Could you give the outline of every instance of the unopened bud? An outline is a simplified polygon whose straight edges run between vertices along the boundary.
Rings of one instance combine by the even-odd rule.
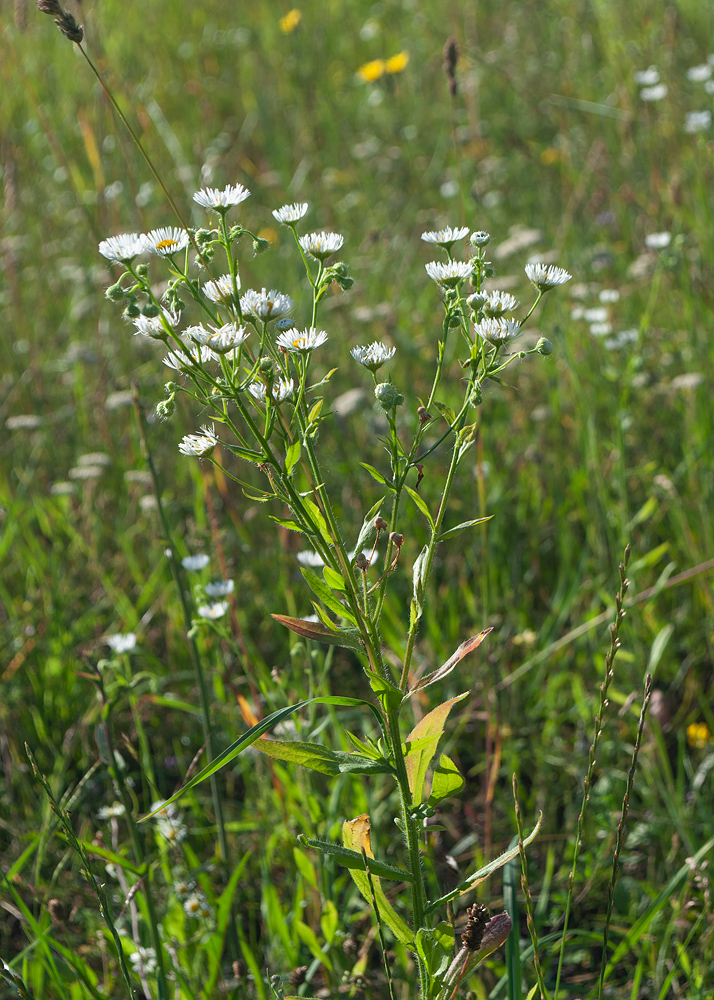
[[[255,256],[259,255],[259,254],[264,252],[270,248],[270,241],[261,237],[257,237],[253,242],[253,252]]]
[[[476,247],[481,247],[487,245],[490,241],[491,235],[483,231],[476,231],[469,236],[469,240],[472,245]]]
[[[141,314],[148,318],[153,318],[157,317],[160,313],[159,308],[153,303],[150,302],[141,307]]]
[[[404,536],[396,532],[392,532],[389,537],[391,542],[398,548],[402,547],[404,540]]]
[[[374,392],[376,398],[384,410],[387,411],[394,409],[403,403],[404,398],[398,391],[395,385],[390,382],[383,382],[376,386]]]
[[[552,354],[553,349],[553,345],[548,339],[541,337],[538,341],[536,345],[536,349],[538,353],[544,356],[548,356]]]
[[[120,282],[115,284],[110,286],[106,289],[105,294],[106,298],[115,302],[121,301],[125,296],[125,292]]]
[[[355,565],[358,570],[364,571],[368,568],[370,564],[368,558],[361,552],[355,557]]]
[[[478,292],[470,295],[466,298],[467,303],[474,311],[478,311],[483,306],[487,299],[487,297],[484,293]]]
[[[431,419],[431,415],[428,413],[427,409],[423,406],[418,406],[417,413],[420,424],[423,425],[427,423]]]
[[[374,521],[374,526],[377,531],[383,531],[388,529],[389,525],[387,521],[383,518],[381,516],[377,516]]]
[[[272,361],[269,357],[265,356],[260,360],[259,367],[259,371],[265,375],[273,373],[273,366]]]

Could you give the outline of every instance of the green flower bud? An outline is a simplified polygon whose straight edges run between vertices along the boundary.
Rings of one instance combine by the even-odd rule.
[[[143,305],[140,310],[142,315],[148,318],[153,318],[159,315],[160,311],[158,307],[154,304],[149,302]]]
[[[552,354],[553,350],[553,345],[548,339],[541,337],[538,341],[536,345],[536,349],[538,353],[544,356],[548,356]]]
[[[126,294],[120,282],[108,287],[105,292],[105,297],[111,301],[117,302],[122,300]]]
[[[158,418],[163,421],[169,420],[173,415],[175,408],[175,402],[173,394],[168,398],[158,402],[156,408],[156,413]]]
[[[375,397],[385,411],[395,409],[404,402],[404,396],[399,393],[395,385],[390,382],[384,382],[377,385],[374,391]]]
[[[141,312],[135,301],[131,301],[126,307],[123,314],[124,318],[129,319],[134,319],[141,315]]]
[[[253,254],[256,256],[264,252],[270,248],[270,241],[261,237],[257,237],[257,238],[253,240]]]
[[[144,263],[141,263],[136,266],[136,273],[138,277],[142,278],[146,278],[148,274],[148,265]]]

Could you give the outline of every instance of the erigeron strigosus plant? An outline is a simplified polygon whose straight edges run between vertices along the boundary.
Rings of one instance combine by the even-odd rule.
[[[331,414],[324,394],[335,368],[317,382],[311,379],[313,352],[327,349],[328,334],[320,328],[320,305],[335,284],[345,291],[353,284],[346,265],[333,259],[344,239],[332,232],[298,232],[308,204],[287,204],[272,213],[292,233],[304,266],[310,299],[306,326],[296,324],[293,298],[279,290],[242,290],[237,250],[247,237],[256,253],[268,246],[234,217],[250,191],[237,183],[222,190],[201,189],[193,199],[210,213],[214,226],[191,231],[172,227],[111,237],[100,244],[99,251],[122,271],[107,293],[140,335],[162,342],[167,351],[163,362],[176,374],[156,412],[170,418],[180,392],[210,416],[198,432],[186,435],[178,446],[184,455],[215,463],[256,501],[283,504],[290,516],[269,515],[276,523],[305,536],[313,553],[312,568],[300,567],[314,598],[315,620],[273,615],[278,622],[307,640],[350,648],[362,664],[374,700],[332,697],[317,700],[336,705],[363,705],[373,713],[379,736],[366,742],[347,732],[352,752],[337,752],[318,744],[267,739],[264,734],[307,702],[285,708],[262,720],[188,782],[177,796],[212,775],[251,744],[269,756],[326,774],[391,775],[399,795],[399,814],[394,818],[406,842],[406,868],[373,857],[368,815],[344,821],[341,845],[302,837],[304,844],[330,855],[349,869],[357,887],[395,937],[415,955],[421,998],[443,1000],[455,996],[471,970],[507,938],[511,919],[504,913],[490,918],[483,907],[471,906],[459,949],[450,902],[470,891],[519,852],[513,848],[439,898],[429,899],[420,846],[426,823],[442,800],[459,793],[465,783],[455,764],[443,753],[428,778],[450,711],[466,694],[444,701],[405,733],[411,695],[442,680],[486,638],[488,628],[466,641],[442,667],[416,680],[412,660],[437,547],[483,520],[472,519],[447,530],[445,521],[454,478],[476,435],[485,382],[500,382],[503,371],[519,358],[552,353],[545,337],[525,352],[511,349],[545,292],[569,280],[569,273],[552,265],[530,264],[525,269],[536,293],[532,306],[521,321],[510,315],[519,305],[510,293],[485,290],[485,281],[493,272],[485,254],[490,235],[461,228],[424,233],[422,239],[443,251],[444,259],[426,264],[426,272],[442,291],[444,315],[429,394],[415,402],[413,419],[397,419],[406,399],[393,379],[381,374],[396,352],[380,342],[353,347],[351,356],[372,375],[375,401],[384,417],[389,464],[381,470],[360,462],[384,493],[368,513],[351,548],[336,518],[319,459],[318,435]],[[428,540],[414,561],[403,657],[397,671],[385,654],[379,624],[391,576],[404,566],[400,516],[404,502],[412,502],[426,521]],[[423,462],[441,445],[452,451],[437,510],[431,510],[418,491]],[[438,399],[452,337],[464,387],[458,412]],[[407,885],[411,899],[410,918],[405,920],[383,892],[383,878]],[[261,468],[266,479],[262,492],[243,482],[226,454]],[[150,281],[146,254],[160,257],[171,278],[160,297]],[[459,261],[452,252],[468,235],[469,258]],[[197,314],[190,325],[183,321],[189,299]],[[386,536],[386,552],[378,557],[377,543]],[[439,920],[448,905],[449,920]]]

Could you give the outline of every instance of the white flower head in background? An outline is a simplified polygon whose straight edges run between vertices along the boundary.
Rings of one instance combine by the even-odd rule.
[[[643,88],[640,93],[640,97],[642,101],[651,103],[659,101],[665,98],[668,92],[667,84],[659,83],[655,85]]]
[[[156,971],[157,967],[156,953],[154,949],[150,947],[146,948],[138,946],[134,952],[129,957],[129,961],[134,971],[141,977],[145,977],[151,975]]]
[[[229,274],[225,274],[214,280],[206,282],[202,287],[203,292],[208,299],[219,304],[230,305],[235,304],[233,277]],[[236,289],[240,289],[240,279],[236,273],[235,280],[235,285]]]
[[[179,350],[172,350],[167,356],[163,358],[163,363],[168,367],[178,371],[185,369],[190,369],[194,367],[195,363],[204,364],[215,359],[215,355],[207,345],[194,344],[188,346],[186,352]]]
[[[308,210],[308,203],[295,203],[286,205],[278,209],[272,211],[272,213],[275,219],[282,224],[292,227],[305,216]]]
[[[526,264],[525,271],[528,278],[535,287],[541,291],[544,292],[565,283],[572,279],[570,273],[563,269],[554,265],[548,265],[541,263]]]
[[[323,261],[328,257],[337,252],[342,246],[344,242],[344,238],[341,234],[324,232],[316,232],[300,237],[299,243],[303,251],[307,253],[314,258]]]
[[[604,289],[600,291],[598,298],[601,303],[614,303],[620,300],[620,292],[616,289]]]
[[[350,353],[354,359],[370,371],[374,372],[378,371],[380,367],[394,356],[396,349],[393,347],[389,348],[382,342],[376,341],[367,346],[358,345],[351,349]]]
[[[468,235],[469,231],[469,227],[461,227],[455,228],[448,226],[440,230],[425,232],[421,234],[422,241],[437,245],[447,250],[451,248],[455,242],[462,239]]]
[[[492,318],[498,318],[502,316],[507,312],[512,312],[518,307],[519,303],[513,295],[507,292],[501,291],[493,291],[487,294],[486,298],[481,307],[486,316]]]
[[[328,339],[325,331],[318,331],[314,326],[301,331],[295,328],[290,329],[280,334],[276,339],[277,345],[291,353],[307,354],[325,343]]]
[[[218,439],[215,434],[215,429],[214,425],[203,425],[198,434],[189,434],[184,436],[178,447],[180,452],[186,456],[202,458],[210,457],[218,443]],[[194,559],[205,558],[196,556]],[[186,569],[185,560],[182,560]]]
[[[659,83],[660,79],[660,75],[656,66],[652,65],[648,69],[641,71],[634,72],[634,82],[641,86],[653,86]]]
[[[125,807],[119,802],[115,801],[111,806],[106,806],[99,809],[97,813],[97,818],[101,820],[105,820],[114,818],[118,818],[124,815],[125,811]]]
[[[219,328],[207,327],[200,325],[187,328],[184,335],[218,355],[225,355],[243,344],[247,339],[250,333],[245,327],[232,323],[228,323]]]
[[[229,609],[229,605],[227,601],[223,600],[204,605],[198,606],[198,612],[199,616],[207,620],[214,621],[219,619],[225,616]]]
[[[511,340],[518,338],[522,332],[521,325],[517,320],[502,317],[498,318],[486,318],[474,327],[476,333],[483,339],[495,346],[499,346]]]
[[[294,383],[293,379],[280,379],[273,384],[272,391],[273,402],[280,403],[289,398],[292,394],[294,390]],[[252,383],[248,386],[248,390],[255,400],[260,402],[265,401],[267,393],[266,387],[264,383],[257,381]]]
[[[101,241],[98,246],[99,252],[107,259],[113,262],[128,264],[147,249],[144,237],[140,234],[132,233],[113,236]]]
[[[264,287],[260,292],[249,290],[241,297],[240,302],[241,309],[243,313],[264,321],[277,320],[287,315],[294,307],[294,303],[290,296],[274,290],[267,291]]]
[[[107,637],[105,641],[108,646],[117,654],[122,654],[130,652],[135,649],[137,642],[137,636],[133,633],[119,633]]]
[[[435,262],[426,263],[425,268],[430,278],[443,287],[455,287],[471,275],[472,271],[471,265],[465,262],[453,261],[447,263]]]
[[[166,257],[185,249],[189,242],[189,235],[185,230],[174,227],[163,227],[151,231],[144,236],[146,248],[150,252],[160,256]]]
[[[193,200],[202,207],[223,214],[229,209],[240,204],[250,196],[250,191],[240,184],[226,186],[223,190],[211,188],[202,188],[193,195]]]
[[[309,568],[322,568],[325,564],[320,554],[310,550],[305,550],[297,553],[297,560],[302,565]]]
[[[182,558],[181,563],[183,568],[189,572],[194,572],[201,571],[209,565],[210,557],[204,553],[198,553],[200,554],[190,555]]]
[[[711,77],[713,70],[712,64],[705,63],[691,67],[686,72],[687,79],[693,82],[703,82],[707,80]]]
[[[179,324],[181,314],[173,311],[165,310],[161,314],[152,317],[140,316],[136,317],[133,321],[135,328],[135,335],[141,335],[152,339],[161,340],[165,340],[168,336],[165,324],[174,329]]]
[[[645,237],[645,244],[647,248],[656,250],[665,249],[670,245],[672,237],[670,232],[666,231],[659,232],[650,234]]]
[[[214,599],[224,598],[230,595],[234,590],[234,579],[228,579],[226,580],[214,581],[205,585],[204,589],[207,596]]]
[[[707,130],[711,127],[712,121],[712,115],[710,110],[703,110],[701,111],[691,111],[686,114],[684,126],[684,131],[689,134],[692,134]]]

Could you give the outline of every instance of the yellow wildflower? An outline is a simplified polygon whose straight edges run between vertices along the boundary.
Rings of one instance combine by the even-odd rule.
[[[381,59],[376,59],[362,65],[357,71],[357,75],[365,82],[373,82],[380,78],[385,73],[385,62]]]
[[[297,27],[301,19],[302,15],[300,9],[291,9],[285,16],[280,19],[279,24],[281,31],[286,34],[292,33]]]
[[[388,73],[393,74],[401,72],[405,69],[409,61],[409,55],[408,51],[404,50],[386,60],[385,65],[385,71]]]
[[[711,741],[712,735],[705,723],[692,723],[687,728],[686,732],[689,745],[698,749],[704,749],[709,741]]]

